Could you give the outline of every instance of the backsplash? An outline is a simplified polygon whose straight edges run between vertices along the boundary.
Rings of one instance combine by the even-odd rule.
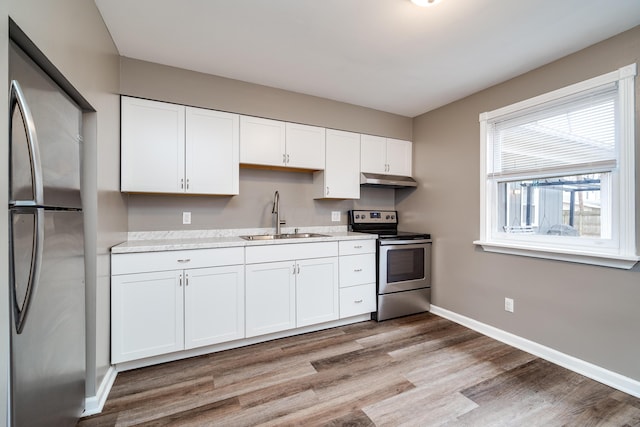
[[[173,195],[133,194],[128,195],[129,219],[129,232],[238,229],[243,228],[269,229],[275,227],[275,217],[271,212],[275,190],[279,191],[281,216],[286,222],[282,229],[289,229],[318,226],[347,226],[346,212],[351,209],[395,209],[395,190],[386,188],[361,188],[361,198],[357,200],[313,200],[313,174],[309,172],[297,172],[251,169],[240,169],[240,194],[236,196],[195,196]],[[182,225],[182,212],[191,212],[191,225]],[[341,222],[331,222],[331,211],[341,211]]]

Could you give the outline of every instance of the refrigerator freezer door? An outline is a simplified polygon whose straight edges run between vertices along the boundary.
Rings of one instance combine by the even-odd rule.
[[[13,308],[14,327],[17,333],[21,333],[23,328],[36,291],[36,286],[39,281],[39,274],[41,267],[44,233],[43,225],[44,221],[44,208],[15,208],[10,211],[10,218],[11,222],[10,235],[11,246],[10,251],[10,289]]]
[[[11,353],[11,413],[13,426],[74,426],[84,407],[85,384],[85,313],[83,234],[83,217],[80,211],[42,210],[44,235],[40,274],[38,282],[34,288],[31,304],[22,332],[18,334],[12,318]],[[29,213],[27,209],[15,209],[11,211],[12,239],[10,243],[11,257],[16,261],[15,271],[17,281],[29,268],[30,260],[25,259],[19,251],[30,253],[29,242],[35,233],[32,228],[34,213]],[[26,292],[18,287],[18,301],[23,300]]]
[[[24,94],[24,100],[33,117],[33,122],[29,123],[20,107],[14,104],[11,113],[11,142],[10,146],[11,164],[11,177],[10,202],[18,205],[22,201],[32,201],[35,197],[33,180],[36,160],[40,162],[42,177],[42,203],[36,203],[46,206],[74,208],[81,208],[80,186],[81,132],[81,109],[15,45],[10,44],[10,79],[16,81]],[[29,133],[37,135],[39,159],[32,159],[32,151],[28,147]]]

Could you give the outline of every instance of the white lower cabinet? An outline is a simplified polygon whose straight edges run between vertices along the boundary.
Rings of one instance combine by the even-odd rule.
[[[251,337],[339,319],[339,302],[337,242],[324,242],[271,246],[247,247],[246,284],[246,336]]]
[[[112,363],[117,364],[151,358],[134,364],[151,364],[159,359],[154,357],[199,348],[217,344],[315,325],[369,313],[376,310],[375,279],[375,240],[333,241],[190,250],[113,254],[111,268]]]
[[[112,257],[111,309],[112,329],[112,363],[119,363],[244,338],[244,283],[243,248],[128,254],[119,254]],[[171,268],[173,263],[190,265],[201,268],[177,269],[162,271],[148,271],[151,265],[158,269],[161,261]],[[200,265],[215,265],[223,262],[232,262],[238,264],[206,267]]]
[[[182,350],[184,345],[183,333],[183,290],[179,283],[182,271],[166,271],[160,272],[120,275],[112,277],[112,364]]]
[[[293,328],[296,326],[295,311],[295,284],[294,267],[291,261],[247,265],[245,269],[246,291],[246,336],[251,337]]]
[[[194,348],[244,338],[244,269],[242,265],[185,270],[184,305],[184,335],[185,349]]]
[[[350,240],[348,241],[341,241],[339,245],[340,261],[339,269],[340,273],[340,318],[344,318],[376,311],[377,304],[376,297],[376,252],[375,240]]]
[[[296,288],[296,326],[300,327],[339,319],[338,257],[332,258],[326,258],[297,261]]]
[[[344,288],[340,288],[340,318],[344,318],[376,311],[376,287],[375,282],[362,285],[351,286]]]

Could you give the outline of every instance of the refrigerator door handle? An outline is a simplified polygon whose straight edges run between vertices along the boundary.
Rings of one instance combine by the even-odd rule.
[[[43,177],[39,150],[38,139],[32,114],[23,92],[18,81],[12,79],[10,89],[10,104],[9,109],[10,117],[12,117],[16,106],[19,108],[24,123],[30,156],[33,197],[33,201],[13,201],[14,206],[27,205],[43,206],[44,202]],[[9,135],[11,135],[12,119],[10,123]]]
[[[16,278],[11,274],[13,300],[15,324],[17,334],[21,334],[24,328],[27,317],[35,294],[37,290],[42,262],[44,243],[44,209],[39,208],[34,211],[35,215],[34,230],[31,265],[24,302],[22,308],[17,300]]]

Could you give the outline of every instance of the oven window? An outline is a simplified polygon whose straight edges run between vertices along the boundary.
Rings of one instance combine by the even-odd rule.
[[[425,257],[425,248],[413,248],[411,249],[395,249],[387,251],[387,283],[392,283],[422,279],[426,276],[424,271],[425,267],[424,263]]]

